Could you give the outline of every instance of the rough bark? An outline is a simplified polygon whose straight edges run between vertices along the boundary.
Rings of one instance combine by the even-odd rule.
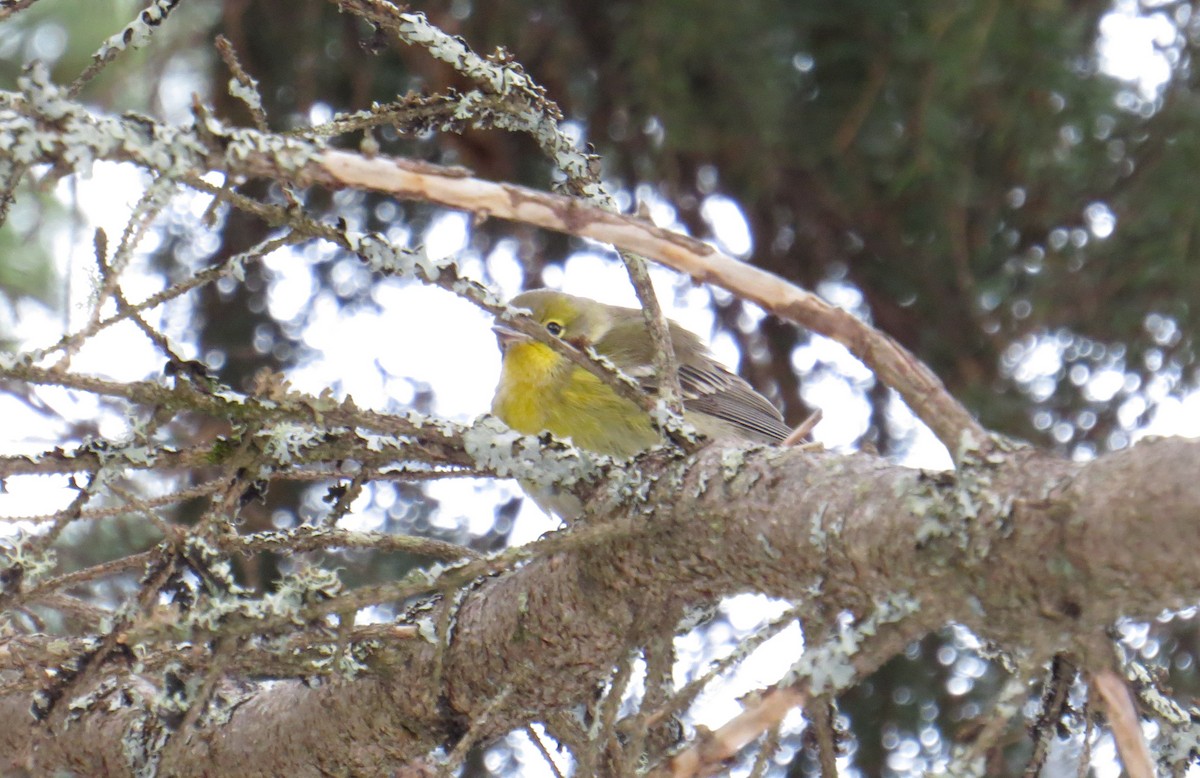
[[[914,605],[911,611],[878,627],[849,659],[857,678],[877,667],[916,637],[945,623],[960,622],[985,638],[1041,656],[1071,650],[1086,667],[1097,638],[1119,616],[1144,617],[1200,598],[1200,480],[1194,477],[1200,441],[1160,438],[1085,464],[1069,462],[1024,448],[964,467],[957,476],[916,472],[869,456],[766,449],[741,453],[707,449],[689,461],[644,461],[641,473],[655,476],[646,501],[617,500],[618,486],[605,487],[577,545],[482,582],[460,604],[437,685],[435,646],[422,640],[398,640],[377,650],[371,672],[356,680],[327,681],[313,689],[293,680],[262,685],[233,710],[228,723],[174,736],[158,770],[170,775],[369,774],[417,762],[436,746],[451,744],[471,724],[474,739],[495,736],[583,700],[627,650],[664,628],[660,615],[747,590],[811,602],[811,613],[853,611],[866,620],[882,601],[899,596]],[[48,724],[32,724],[26,694],[0,700],[0,748],[6,768],[118,775],[129,769],[124,750],[145,722],[136,706],[97,706],[66,726],[53,716]]]

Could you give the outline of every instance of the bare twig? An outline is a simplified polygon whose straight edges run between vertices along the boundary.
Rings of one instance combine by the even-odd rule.
[[[489,700],[486,707],[474,717],[471,727],[455,746],[442,766],[442,774],[446,776],[453,776],[471,748],[479,741],[487,727],[491,714],[502,706],[512,691],[512,687],[505,687],[496,696]]]
[[[269,131],[268,119],[257,80],[250,76],[239,60],[231,42],[224,35],[218,35],[215,40],[215,45],[222,59],[233,75],[228,85],[228,90],[231,96],[241,101],[249,109],[255,128],[264,133]],[[294,185],[285,182],[281,188],[289,208],[300,208],[301,198]],[[231,189],[230,181],[226,181],[223,188],[227,191]]]
[[[541,737],[533,727],[527,724],[524,729],[528,737],[538,750],[556,778],[566,778],[544,743]]]
[[[779,748],[780,742],[780,726],[777,724],[768,731],[756,755],[749,778],[764,778],[769,770],[772,760]]]
[[[632,774],[636,772],[637,766],[645,756],[649,731],[649,721],[652,713],[665,707],[673,690],[673,673],[676,657],[674,646],[674,629],[662,629],[648,640],[643,650],[645,669],[643,686],[644,691],[638,712],[621,723],[621,728],[626,734],[623,774]],[[656,725],[661,728],[664,724],[660,717],[655,717]],[[676,615],[675,624],[680,619]]]
[[[617,736],[617,721],[620,708],[631,678],[638,652],[629,650],[618,664],[603,697],[599,702],[597,715],[592,724],[590,735],[593,743],[591,754],[600,758],[620,759],[621,745]]]
[[[164,748],[164,757],[172,751],[178,751],[184,748],[197,727],[208,707],[217,689],[217,685],[228,671],[229,661],[239,648],[235,640],[222,638],[217,640],[207,658],[206,667],[200,680],[198,689],[193,694],[189,695],[188,706],[179,724],[172,733]]]
[[[619,255],[623,261],[642,308],[643,316],[654,345],[655,368],[659,398],[670,413],[681,417],[683,412],[683,399],[678,373],[677,357],[667,321],[653,288],[646,261],[643,257],[626,250],[618,250]],[[649,221],[651,217],[643,202],[638,212],[639,218]]]
[[[815,745],[822,778],[837,778],[838,773],[836,764],[837,748],[834,721],[836,714],[835,702],[831,696],[823,695],[813,700],[806,708],[806,713],[815,733]]]
[[[162,291],[148,297],[140,302],[119,310],[116,314],[85,327],[77,332],[66,335],[57,343],[45,350],[32,352],[28,357],[31,363],[60,351],[71,351],[86,339],[120,322],[177,298],[192,290],[234,274],[240,273],[246,262],[252,259],[261,259],[281,247],[294,244],[301,237],[289,232],[285,236],[268,239],[246,251],[229,257],[219,264],[199,271],[189,278],[171,285]]]
[[[823,416],[822,412],[819,408],[811,414],[799,425],[791,432],[781,445],[786,447],[797,445],[807,437],[821,420]]]
[[[715,663],[709,670],[680,689],[664,707],[651,713],[647,720],[647,726],[653,726],[669,716],[676,715],[686,709],[709,683],[740,662],[765,642],[796,622],[804,610],[802,605],[789,610],[760,628],[753,634],[741,641],[731,653]]]
[[[748,704],[744,711],[718,730],[698,735],[696,743],[670,760],[667,767],[653,771],[649,774],[656,777],[687,778],[693,776],[715,775],[716,771],[723,768],[724,762],[765,732],[778,725],[790,710],[805,703],[806,695],[795,688],[775,688],[762,693],[756,700]]]
[[[1130,778],[1155,778],[1154,762],[1142,733],[1140,719],[1126,681],[1113,670],[1106,668],[1089,674],[1089,686],[1097,693],[1097,697],[1105,712],[1123,765]]]
[[[991,710],[986,712],[981,721],[970,722],[972,736],[968,738],[968,745],[955,755],[956,761],[963,764],[970,764],[980,759],[986,759],[989,752],[996,747],[1005,731],[1013,720],[1019,713],[1028,690],[1029,680],[1028,662],[1024,665],[1018,663],[993,700]]]

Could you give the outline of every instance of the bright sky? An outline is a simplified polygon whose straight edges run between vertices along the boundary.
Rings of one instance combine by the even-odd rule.
[[[371,292],[381,311],[348,313],[326,297],[313,303],[316,314],[302,336],[318,356],[290,373],[294,388],[317,395],[336,376],[336,393],[352,395],[359,407],[401,408],[413,394],[407,376],[434,387],[437,413],[465,422],[488,410],[500,363],[488,316],[448,293],[411,283],[374,279]],[[94,269],[92,230],[103,226],[114,245],[147,180],[128,166],[100,163],[89,178],[62,183],[56,192],[84,217],[80,228],[56,236],[56,253],[70,282],[69,326],[73,329],[85,322]],[[842,347],[822,337],[793,354],[794,364],[803,371],[818,363],[829,367],[803,387],[804,400],[825,413],[814,437],[832,449],[846,448],[866,429],[868,408],[863,396],[871,374]],[[1101,50],[1106,71],[1137,82],[1143,94],[1150,98],[1168,74],[1160,46],[1174,40],[1174,28],[1162,12],[1139,16],[1136,3],[1121,1],[1104,20]],[[716,727],[731,715],[731,698],[777,680],[798,656],[800,632],[792,629],[767,644],[724,683],[715,684],[700,700],[694,721]],[[158,376],[165,360],[132,325],[120,325],[95,338],[71,363],[74,370],[128,380]],[[469,218],[452,212],[438,219],[424,241],[433,255],[460,256],[465,273],[481,279],[484,263],[506,297],[520,290],[523,272],[512,242],[501,243],[486,259],[465,252]],[[596,246],[570,257],[564,270],[551,269],[540,283],[612,303],[637,304],[623,270],[606,247]],[[429,493],[443,506],[435,522],[481,533],[491,524],[493,507],[520,492],[509,482],[451,480],[429,484]],[[651,277],[668,316],[710,339],[715,354],[728,365],[738,362],[732,337],[714,337],[709,291],[656,266]],[[299,316],[316,287],[311,264],[320,247],[308,253],[281,250],[265,261],[271,275],[269,302],[272,315],[284,320]],[[0,394],[0,418],[6,419],[2,453],[36,453],[56,446],[68,424],[51,424],[8,394]],[[73,495],[64,478],[11,478],[0,498],[0,518],[46,513],[66,505]],[[753,254],[753,242],[737,202],[716,194],[704,203],[703,212],[722,248],[741,257]],[[1146,433],[1200,436],[1200,394],[1161,397]],[[66,322],[34,303],[22,303],[11,328],[25,348],[45,346],[59,339]],[[742,637],[781,611],[779,604],[749,594],[726,602],[729,638]],[[919,429],[907,464],[935,468],[949,467],[947,452],[896,402],[896,424]],[[126,296],[135,301],[163,287],[159,277],[146,269],[145,258],[158,239],[150,234],[123,280]],[[41,388],[37,395],[66,418],[95,418],[99,408],[88,396]],[[1039,342],[1017,356],[1017,369],[1032,377],[1052,375],[1060,365],[1057,351]],[[526,542],[557,526],[526,500],[513,530],[513,542]],[[701,642],[695,635],[679,639],[680,670],[726,646],[719,634]],[[187,311],[176,310],[167,320],[154,316],[186,358],[198,358],[189,339]],[[830,282],[817,291],[851,310],[862,303],[854,289]],[[360,530],[376,527],[380,517],[365,509],[365,497],[343,524]],[[1123,377],[1116,370],[1089,378],[1098,396],[1115,393]],[[653,219],[662,226],[681,228],[669,203],[650,202]],[[176,202],[198,218],[209,198],[189,194]],[[103,434],[118,439],[124,434],[124,419],[103,418]],[[1100,774],[1111,774],[1111,758],[1099,748],[1093,762]],[[544,769],[538,756],[528,768]]]

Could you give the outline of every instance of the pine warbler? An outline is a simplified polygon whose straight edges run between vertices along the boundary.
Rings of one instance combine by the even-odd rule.
[[[491,411],[514,430],[531,435],[547,431],[588,451],[626,459],[661,441],[647,413],[615,391],[601,379],[540,342],[497,322],[494,328],[503,357],[502,370]],[[780,444],[790,433],[779,411],[745,381],[715,361],[699,337],[674,322],[668,322],[676,357],[685,418],[699,431],[710,438]],[[549,334],[582,349],[590,347],[640,384],[644,392],[656,393],[653,342],[640,310],[610,305],[552,290],[540,289],[521,293],[510,302],[511,307],[530,309],[532,316]],[[545,501],[534,496],[546,508]]]

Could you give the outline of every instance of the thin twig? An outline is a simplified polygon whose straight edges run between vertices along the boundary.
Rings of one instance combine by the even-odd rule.
[[[779,748],[780,742],[780,725],[776,725],[768,730],[759,749],[750,773],[749,778],[765,778],[770,767],[772,760]]]
[[[141,12],[135,20],[124,27],[121,32],[110,37],[92,56],[92,62],[68,87],[68,95],[72,97],[78,95],[82,88],[106,66],[128,48],[139,48],[147,42],[151,34],[163,23],[180,0],[155,0]]]
[[[244,103],[251,114],[256,129],[264,133],[269,131],[268,119],[257,80],[250,76],[239,60],[231,42],[221,34],[215,38],[215,45],[222,59],[230,70],[234,77],[228,85],[230,95]],[[294,185],[285,182],[281,188],[289,208],[300,208],[301,198]],[[231,184],[227,181],[224,188],[229,188]]]
[[[789,434],[781,444],[784,447],[797,445],[807,437],[821,420],[823,416],[822,412],[819,408],[809,416]]]
[[[504,703],[512,692],[512,687],[505,687],[494,697],[488,701],[486,706],[473,717],[471,726],[448,756],[442,768],[442,775],[453,776],[471,748],[478,742],[488,724],[491,715],[497,710],[502,708]]]
[[[1076,668],[1065,655],[1059,654],[1052,661],[1038,717],[1032,728],[1033,751],[1025,770],[1025,778],[1037,778],[1041,771],[1049,751],[1049,745],[1055,736],[1055,725],[1061,718],[1068,702],[1069,692],[1076,675]]]
[[[961,763],[968,764],[987,757],[988,753],[995,747],[1015,716],[1019,714],[1029,686],[1029,670],[1027,662],[1025,665],[1018,664],[992,701],[992,709],[987,712],[981,724],[973,727],[976,731],[968,746],[962,750]]]
[[[585,205],[578,200],[512,185],[481,181],[458,170],[384,157],[321,149],[296,138],[272,139],[250,130],[239,130],[239,144],[220,138],[209,120],[201,144],[225,147],[194,159],[195,168],[220,171],[230,175],[258,175],[303,186],[311,184],[385,192],[401,199],[415,199],[603,241],[637,253],[724,288],[774,314],[832,338],[865,362],[883,383],[895,389],[946,446],[956,461],[965,461],[992,447],[991,437],[931,371],[895,341],[847,311],[837,307],[775,275],[724,254],[705,243],[626,216]],[[126,143],[94,148],[98,158],[128,160],[153,168],[152,149],[178,154],[178,144],[167,146],[148,133],[146,126],[127,119],[97,118],[79,107],[61,119],[87,124],[105,123],[105,138],[123,130],[128,133]],[[0,105],[11,109],[18,122],[7,123],[0,112],[0,129],[11,129],[15,142],[25,142],[26,114],[37,116],[36,109],[25,97],[0,93]],[[46,131],[42,128],[34,144],[39,161],[56,161],[62,154],[55,144],[45,143]]]
[[[174,760],[166,755],[186,747],[189,739],[194,734],[216,691],[217,685],[227,672],[228,661],[238,647],[235,640],[220,638],[206,657],[206,666],[198,689],[190,697],[187,708],[179,725],[175,727],[163,749],[163,762],[169,764]]]
[[[264,257],[281,247],[293,244],[303,238],[293,233],[288,233],[281,237],[274,237],[263,241],[246,251],[229,257],[218,264],[197,272],[189,278],[178,282],[130,307],[80,330],[63,336],[57,343],[43,350],[32,352],[28,357],[30,364],[59,351],[70,351],[76,348],[77,344],[122,321],[179,297],[195,289],[240,271],[247,261]]]
[[[1090,768],[1092,752],[1092,741],[1094,729],[1094,717],[1091,710],[1091,699],[1084,700],[1082,713],[1085,723],[1081,753],[1077,768],[1077,778],[1087,778]]]
[[[990,446],[990,435],[948,391],[932,371],[897,342],[851,314],[769,272],[727,256],[706,244],[630,217],[582,205],[578,201],[517,186],[482,181],[458,174],[440,175],[380,156],[370,159],[349,152],[329,150],[318,156],[321,172],[313,180],[327,185],[356,187],[389,193],[401,199],[418,199],[607,242],[632,251],[719,286],[787,320],[793,321],[839,342],[869,366],[885,384],[897,390],[921,420],[927,424],[957,460]]]
[[[7,0],[3,6],[0,6],[0,21],[1,21],[31,6],[37,0]]]
[[[806,706],[806,713],[815,733],[816,749],[822,778],[837,778],[838,773],[836,763],[837,749],[834,722],[836,711],[834,699],[827,694],[814,699],[810,705]]]
[[[634,774],[639,763],[644,757],[651,713],[665,707],[673,690],[673,672],[676,656],[674,648],[674,629],[666,629],[654,634],[646,643],[643,652],[645,666],[644,693],[637,715],[632,717],[630,726],[625,727],[627,735],[623,770],[627,774]],[[662,719],[656,719],[657,725],[663,726]],[[678,623],[678,613],[672,621]]]
[[[709,771],[715,766],[723,764],[764,732],[776,726],[794,708],[805,703],[807,696],[796,687],[771,689],[759,695],[756,700],[747,704],[744,711],[719,729],[699,736],[692,746],[673,757],[666,766],[648,774],[658,778],[688,778],[695,776],[713,774]]]
[[[550,711],[543,720],[543,725],[549,735],[571,754],[576,763],[576,775],[582,769],[583,761],[582,754],[586,754],[591,746],[585,728],[573,714],[565,710]]]
[[[555,776],[557,778],[565,778],[565,777],[537,732],[532,725],[527,724],[524,728],[528,738],[536,747]]]
[[[1155,778],[1154,762],[1141,730],[1140,718],[1125,680],[1111,669],[1106,668],[1089,674],[1089,685],[1097,694],[1098,700],[1103,707],[1123,765],[1130,778]]]
[[[632,651],[626,653],[618,665],[599,707],[599,714],[592,724],[592,738],[599,752],[620,753],[620,746],[617,736],[617,719],[623,699],[631,678],[638,652]]]
[[[239,60],[231,42],[223,35],[218,34],[214,41],[216,49],[241,89],[235,89],[230,84],[230,94],[244,103],[251,114],[255,127],[261,132],[267,132],[269,128],[257,80],[247,73]]]
[[[679,714],[688,707],[708,684],[744,659],[761,645],[793,624],[807,608],[803,606],[796,606],[759,628],[756,632],[740,642],[730,654],[718,661],[707,671],[687,684],[674,695],[669,704],[654,712],[648,719],[647,726],[653,726],[667,717]]]

